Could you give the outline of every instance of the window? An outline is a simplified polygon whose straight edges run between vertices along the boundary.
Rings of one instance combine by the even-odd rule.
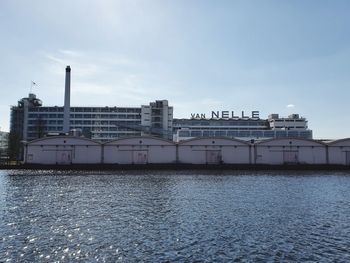
[[[298,137],[298,132],[296,131],[289,131],[288,133],[288,137]]]
[[[236,131],[228,131],[227,134],[227,136],[234,137],[238,137],[238,132]]]
[[[203,131],[203,137],[213,137],[214,135],[214,131]]]
[[[265,131],[264,133],[264,137],[273,138],[275,135],[273,131]]]
[[[238,135],[240,135],[237,137],[250,137],[250,132],[248,131],[239,131]]]
[[[191,131],[191,137],[201,137],[202,133],[201,131]]]
[[[217,137],[221,137],[226,136],[226,131],[215,131],[215,136]]]
[[[276,134],[276,138],[283,138],[287,137],[287,135],[286,131],[277,131]]]
[[[190,137],[190,132],[188,131],[179,131],[179,137]]]
[[[251,134],[252,136],[257,137],[263,137],[263,132],[261,131],[252,131]]]

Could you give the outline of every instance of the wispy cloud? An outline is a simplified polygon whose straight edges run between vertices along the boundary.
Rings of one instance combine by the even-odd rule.
[[[295,105],[293,104],[289,104],[285,107],[292,109],[290,108],[295,108]]]
[[[52,52],[42,52],[43,56],[46,60],[46,64],[45,68],[50,71],[49,76],[53,74],[62,79],[64,75],[64,69],[66,65],[70,65],[72,69],[72,99],[75,103],[81,101],[80,104],[90,103],[105,105],[145,104],[156,99],[167,99],[171,100],[170,97],[178,96],[181,92],[179,83],[170,79],[166,79],[165,74],[161,74],[163,68],[156,62],[135,61],[131,58],[110,54],[95,53],[65,49]],[[219,103],[212,100],[210,103],[215,104]],[[202,103],[207,105],[209,101]]]
[[[64,55],[70,56],[73,57],[78,57],[82,55],[81,52],[79,52],[74,50],[62,49],[64,50],[59,50],[58,52]]]
[[[66,65],[72,66],[75,76],[80,77],[86,77],[91,76],[99,72],[99,65],[94,64],[88,61],[89,57],[82,54],[78,52],[70,50],[59,50],[58,52],[50,53],[44,53],[44,55],[48,61],[48,67],[52,73],[60,75],[64,73],[64,69]]]
[[[74,88],[73,90],[72,88],[72,93],[75,94],[80,95],[78,94],[93,95],[108,95],[112,94],[113,88],[114,87],[103,85],[97,85],[92,83],[80,82],[79,83],[75,83]]]

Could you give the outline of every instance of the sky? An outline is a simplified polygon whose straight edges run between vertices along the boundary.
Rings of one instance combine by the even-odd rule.
[[[246,111],[258,110],[262,119],[274,112],[282,116],[297,113],[306,117],[316,139],[334,139],[350,137],[349,99],[350,95],[350,1],[332,0],[327,1],[317,0],[254,0],[217,0],[68,0],[0,0],[0,81],[1,85],[0,108],[0,130],[9,131],[10,107],[30,92],[32,80],[36,83],[32,90],[43,102],[45,106],[62,106],[64,101],[64,77],[66,64],[72,67],[71,106],[140,106],[159,99],[167,99],[174,108],[174,118],[190,118],[191,113],[209,113],[213,110]]]

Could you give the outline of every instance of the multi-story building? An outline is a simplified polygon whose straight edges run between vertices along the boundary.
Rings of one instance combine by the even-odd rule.
[[[279,114],[273,114],[269,115],[268,119],[260,119],[256,111],[254,116],[249,117],[245,116],[241,117],[231,117],[225,112],[225,116],[213,116],[209,119],[202,114],[190,119],[173,119],[174,135],[174,141],[180,141],[198,137],[225,137],[236,138],[244,140],[259,139],[286,138],[301,138],[312,139],[312,130],[308,129],[306,118],[302,118],[297,114],[293,114],[285,118],[279,118]]]
[[[150,134],[166,137],[170,130],[172,132],[172,107],[169,107],[166,100],[151,102],[150,105],[144,105],[140,107],[75,107],[70,107],[70,121],[69,130],[73,132],[77,132],[88,138],[103,142],[127,136],[139,136],[142,134]],[[21,140],[28,141],[50,135],[63,134],[64,111],[64,107],[54,106],[42,106],[42,102],[33,94],[29,94],[29,98],[24,98],[19,101],[17,106],[11,107],[11,132],[17,133]]]
[[[69,126],[70,133],[77,134],[100,142],[104,142],[124,137],[133,136],[149,135],[158,136],[168,139],[172,139],[172,120],[173,109],[166,100],[161,100],[139,107],[118,107],[114,106],[110,107],[70,107]],[[21,156],[20,147],[21,141],[29,141],[46,136],[68,134],[64,132],[64,107],[60,106],[42,106],[41,100],[37,98],[35,94],[29,94],[28,98],[23,98],[19,101],[17,106],[11,106],[11,121],[10,125],[11,137],[11,149],[17,149],[15,156]]]
[[[260,119],[258,111],[253,111],[251,116],[246,116],[243,111],[241,116],[236,116],[233,111],[212,112],[211,118],[206,118],[205,114],[191,114],[191,118],[185,119],[173,119],[173,107],[169,106],[168,100],[160,100],[138,107],[119,107],[115,106],[95,107],[70,107],[70,69],[69,65],[66,69],[65,95],[64,106],[43,106],[41,100],[37,98],[35,94],[31,94],[26,98],[19,100],[17,106],[11,107],[10,140],[10,154],[11,158],[22,156],[20,146],[22,141],[29,141],[46,136],[73,133],[101,142],[105,142],[124,137],[150,135],[157,136],[177,142],[196,137],[223,137],[238,138],[244,140],[292,137],[312,139],[312,131],[308,129],[307,120],[294,113],[286,118],[280,118],[278,114],[272,114],[266,119]]]
[[[145,105],[141,107],[141,125],[144,127],[149,127],[150,131],[154,134],[160,134],[163,138],[172,140],[173,134],[173,107],[169,107],[167,100],[158,100],[158,101],[150,103],[150,105],[145,106]],[[144,135],[145,131],[141,134]]]
[[[299,114],[292,114],[290,115],[286,118],[281,117],[280,119],[279,114],[270,114],[268,117],[268,121],[270,126],[272,130],[276,130],[278,131],[285,130],[304,131],[308,129],[307,120],[304,118],[299,116]]]

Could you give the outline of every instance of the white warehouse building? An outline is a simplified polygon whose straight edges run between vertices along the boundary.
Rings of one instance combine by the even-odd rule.
[[[178,160],[180,163],[201,164],[249,164],[251,159],[250,144],[241,140],[225,138],[198,138],[185,141],[178,144]]]
[[[269,164],[273,165],[290,164],[327,164],[327,159],[326,144],[312,140],[302,139],[297,139],[274,139],[262,141],[255,144],[255,154],[254,152],[255,160],[254,164]]]
[[[225,164],[280,165],[350,165],[350,138],[327,143],[311,140],[297,138],[291,139],[275,139],[253,142],[248,142],[235,139],[223,138],[198,138],[176,143],[160,138],[142,136],[115,140],[103,144],[82,137],[60,136],[55,136],[34,140],[25,144],[25,156],[24,163],[29,164],[63,165],[72,164],[107,164],[112,165],[127,164],[131,165],[136,164]]]
[[[112,141],[104,144],[103,147],[103,163],[108,164],[137,164],[160,163],[176,163],[176,146],[173,142],[159,138],[147,137],[135,137],[133,138],[126,138]]]
[[[102,150],[101,144],[95,141],[81,137],[59,136],[53,136],[55,137],[50,137],[34,140],[25,145],[25,163],[58,165],[77,164],[101,164]]]
[[[350,138],[346,138],[346,139],[337,140],[330,143],[329,142],[328,146],[329,164],[348,165],[350,165]]]

